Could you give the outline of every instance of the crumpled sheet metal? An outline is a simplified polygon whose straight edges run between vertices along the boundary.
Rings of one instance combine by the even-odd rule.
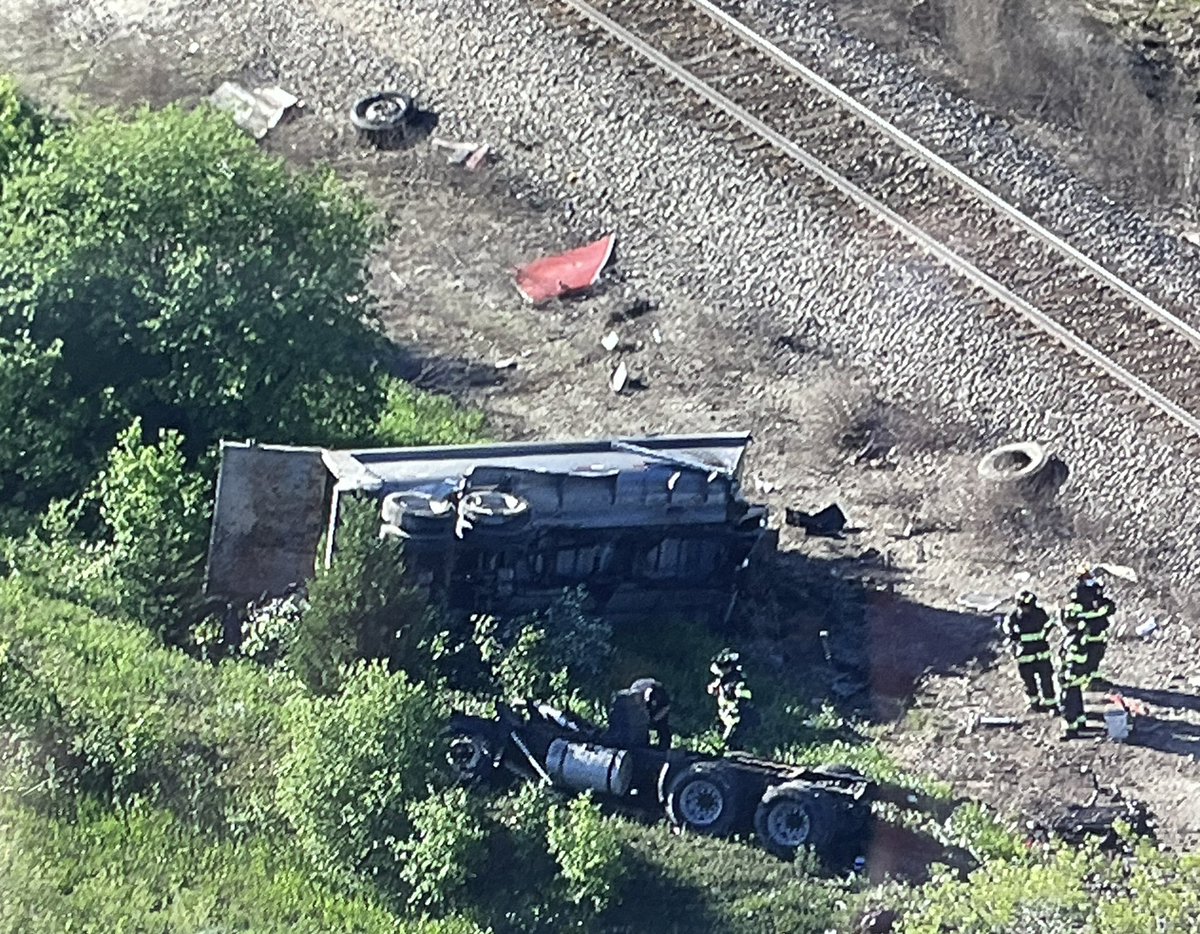
[[[535,306],[557,297],[583,291],[595,284],[611,256],[615,243],[615,234],[610,234],[591,244],[553,256],[540,259],[519,268],[516,272],[516,286],[523,296]]]
[[[233,82],[224,82],[210,95],[209,102],[216,108],[231,113],[235,123],[256,139],[261,139],[278,124],[286,112],[300,102],[298,98],[277,86],[255,88],[251,91]]]

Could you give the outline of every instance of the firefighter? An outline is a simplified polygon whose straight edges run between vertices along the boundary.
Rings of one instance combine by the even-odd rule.
[[[1088,655],[1083,640],[1087,632],[1087,625],[1070,606],[1063,610],[1061,619],[1065,634],[1061,648],[1060,692],[1061,696],[1060,709],[1064,720],[1063,739],[1077,738],[1086,724],[1086,716],[1083,699],[1083,689],[1090,683],[1091,677],[1087,670]]]
[[[722,727],[722,740],[728,746],[736,735],[744,731],[751,714],[751,692],[746,684],[739,654],[726,648],[714,657],[710,669],[715,677],[707,686],[707,691],[716,697],[718,717]]]
[[[1092,606],[1083,608],[1078,614],[1085,631],[1081,638],[1087,658],[1085,669],[1090,681],[1105,681],[1098,672],[1107,647],[1111,617],[1115,609],[1115,604],[1111,599],[1101,596]]]
[[[1088,564],[1081,564],[1077,567],[1076,580],[1070,595],[1070,602],[1079,604],[1086,607],[1104,599],[1103,586],[1093,569]]]
[[[650,745],[662,749],[669,749],[672,741],[672,734],[669,723],[670,697],[662,684],[654,678],[640,678],[631,683],[630,690],[640,695],[645,703],[650,725],[650,730],[653,735]]]
[[[1038,605],[1036,595],[1029,591],[1023,591],[1016,597],[1016,607],[1004,618],[1003,629],[1010,642],[1031,710],[1042,712],[1056,710],[1056,704],[1050,643],[1050,616]]]

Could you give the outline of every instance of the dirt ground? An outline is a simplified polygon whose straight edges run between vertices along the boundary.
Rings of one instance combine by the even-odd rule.
[[[720,310],[677,302],[633,316],[637,302],[661,299],[652,284],[621,276],[620,255],[601,287],[587,297],[534,309],[520,302],[511,284],[511,267],[564,241],[565,194],[540,190],[522,172],[518,145],[498,164],[475,175],[447,165],[424,144],[386,155],[363,150],[341,118],[311,109],[269,134],[265,147],[299,164],[325,163],[368,188],[386,210],[389,235],[373,266],[380,306],[405,355],[396,363],[400,374],[483,407],[500,439],[749,429],[757,439],[746,481],[748,496],[772,505],[783,549],[775,569],[785,597],[770,611],[789,653],[784,662],[819,657],[815,615],[789,612],[788,593],[803,600],[814,573],[862,582],[869,596],[845,652],[867,652],[875,701],[873,715],[887,727],[884,742],[901,761],[1015,815],[1041,813],[1056,802],[1079,802],[1112,787],[1151,803],[1171,845],[1194,848],[1200,839],[1200,668],[1191,631],[1184,625],[1142,640],[1130,631],[1135,620],[1123,616],[1112,651],[1117,679],[1150,707],[1133,744],[1118,745],[1095,739],[1059,744],[1055,720],[1043,718],[1012,727],[970,727],[977,714],[1026,717],[1015,673],[992,639],[992,622],[955,604],[963,591],[1030,586],[1054,595],[1067,587],[1060,568],[1041,578],[1026,537],[1010,550],[988,546],[997,522],[1029,525],[1029,516],[994,511],[974,488],[975,440],[931,413],[877,405],[852,364],[815,354],[801,334],[770,320],[726,322]],[[0,67],[17,73],[35,94],[70,108],[82,100],[116,106],[200,99],[224,79],[255,72],[257,61],[195,35],[141,34],[137,0],[107,3],[100,18],[85,0],[46,4],[21,0],[0,10]],[[842,540],[809,539],[780,523],[786,506],[821,507],[836,495],[856,505],[851,521],[863,530]],[[600,337],[616,328],[622,356],[643,388],[616,396],[607,385],[616,358],[601,347]],[[874,465],[851,458],[865,434],[902,438],[891,460]],[[1071,515],[1049,516],[1045,532],[1085,539],[1088,533]],[[317,2],[313,14],[336,18],[335,5]]]

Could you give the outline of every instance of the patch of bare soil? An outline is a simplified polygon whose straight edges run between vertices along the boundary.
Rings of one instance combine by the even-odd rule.
[[[1016,727],[967,729],[976,714],[1026,716],[1016,673],[997,649],[988,617],[955,609],[955,597],[985,581],[1033,587],[1053,599],[1068,582],[1038,569],[1048,541],[1069,541],[1084,549],[1087,534],[1069,514],[1038,517],[997,507],[978,486],[973,469],[979,443],[935,412],[918,412],[874,398],[867,374],[857,374],[770,317],[730,322],[717,310],[677,300],[663,306],[652,284],[624,279],[619,262],[592,296],[535,309],[521,302],[510,281],[514,264],[574,244],[588,232],[565,232],[569,206],[535,187],[522,172],[519,146],[478,176],[448,165],[423,142],[386,155],[363,149],[343,119],[311,110],[271,133],[265,146],[299,164],[327,164],[370,191],[384,211],[388,235],[374,262],[376,292],[392,334],[403,348],[395,366],[402,375],[485,408],[497,436],[510,438],[750,429],[757,441],[746,483],[750,496],[770,503],[779,522],[787,506],[812,509],[838,499],[861,530],[840,540],[806,539],[800,530],[783,526],[776,578],[760,625],[798,668],[813,671],[815,696],[828,688],[834,673],[824,669],[816,628],[842,634],[836,650],[864,669],[873,688],[873,716],[891,725],[887,745],[915,770],[938,775],[1008,813],[1038,813],[1054,800],[1085,801],[1097,787],[1116,786],[1151,803],[1173,844],[1191,846],[1200,838],[1200,775],[1195,762],[1200,706],[1194,686],[1196,639],[1181,625],[1146,642],[1127,633],[1112,646],[1113,668],[1150,705],[1151,717],[1126,746],[1089,740],[1059,745],[1052,719],[1030,719]],[[82,3],[0,13],[0,39],[19,52],[0,63],[40,86],[108,105],[202,96],[223,77],[252,73],[260,63],[198,35],[139,34],[128,22],[116,21],[83,40],[76,16],[89,7]],[[848,603],[830,602],[804,582],[815,568],[861,596]],[[619,354],[644,388],[616,396],[608,386]],[[608,330],[616,329],[622,346],[610,354],[599,342]]]

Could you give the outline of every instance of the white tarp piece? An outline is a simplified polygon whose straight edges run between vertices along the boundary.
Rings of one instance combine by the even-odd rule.
[[[300,99],[276,86],[257,88],[251,91],[232,82],[223,82],[209,98],[211,104],[218,109],[230,112],[236,124],[256,139],[261,139],[280,122],[286,112],[298,104]]]

